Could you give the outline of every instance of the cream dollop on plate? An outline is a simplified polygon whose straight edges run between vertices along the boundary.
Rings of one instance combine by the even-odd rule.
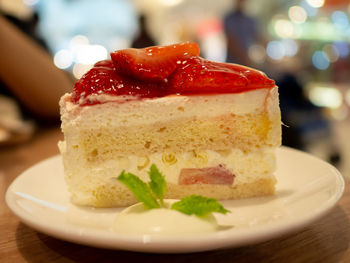
[[[114,227],[115,232],[119,233],[128,234],[188,234],[214,232],[220,230],[220,228],[215,218],[212,214],[203,217],[199,217],[194,215],[188,215],[169,208],[173,200],[165,200],[167,208],[145,209],[142,203],[138,203],[127,208],[117,215],[115,220]]]

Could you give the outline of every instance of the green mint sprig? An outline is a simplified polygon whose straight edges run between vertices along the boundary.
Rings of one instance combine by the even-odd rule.
[[[154,195],[159,199],[160,203],[161,206],[164,207],[164,203],[163,199],[166,191],[166,182],[164,176],[162,175],[158,169],[155,164],[152,164],[148,173],[150,177],[151,181],[149,182],[149,186]]]
[[[131,173],[126,173],[123,171],[117,178],[120,182],[124,183],[140,202],[142,202],[147,209],[158,208],[160,207],[160,205],[156,199],[155,199],[149,186],[140,179],[135,175]]]
[[[124,171],[118,176],[118,180],[126,185],[133,194],[134,194],[138,201],[142,202],[146,209],[165,207],[164,202],[164,197],[166,190],[166,182],[164,177],[158,169],[155,164],[152,164],[148,173],[151,180],[148,185],[132,173],[127,173]],[[225,214],[231,211],[224,208],[216,199],[195,195],[190,195],[192,196],[185,197],[178,201],[172,204],[171,209],[190,215],[204,216],[210,213],[215,212]]]
[[[208,198],[203,196],[195,195],[190,195],[192,196],[185,197],[183,198],[179,201],[172,204],[171,209],[173,209],[189,215],[196,214],[194,215],[200,216],[204,216],[210,213],[215,212],[225,214],[229,212],[231,212],[230,211],[224,208],[216,199],[212,198]]]

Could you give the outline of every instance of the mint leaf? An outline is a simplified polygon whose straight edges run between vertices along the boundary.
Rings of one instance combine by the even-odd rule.
[[[194,214],[198,216],[204,216],[210,213],[214,212],[221,213],[225,214],[230,211],[224,208],[217,200],[213,198],[209,198],[201,196],[195,195],[190,195],[192,196],[185,197],[183,198],[179,201],[172,204],[171,209],[173,209],[189,215]]]
[[[147,184],[143,182],[143,181],[133,174],[131,173],[126,173],[123,171],[117,178],[120,182],[124,183],[140,202],[142,202],[146,208],[150,209],[155,208],[159,208],[160,206],[156,199],[153,196],[150,189]]]
[[[152,164],[148,173],[150,177],[151,181],[147,184],[140,179],[135,175],[131,173],[127,173],[124,171],[117,177],[118,181],[124,183],[140,202],[142,202],[146,209],[165,207],[163,199],[166,191],[166,182],[164,177],[158,169],[155,164]],[[172,204],[171,209],[190,215],[205,216],[213,212],[225,214],[231,211],[224,208],[216,199],[195,195],[191,195],[183,198],[179,201]]]
[[[148,173],[150,177],[151,181],[149,183],[150,188],[155,196],[159,199],[162,206],[164,207],[164,203],[163,201],[164,195],[166,191],[166,182],[164,176],[162,175],[158,169],[155,164],[152,164]]]

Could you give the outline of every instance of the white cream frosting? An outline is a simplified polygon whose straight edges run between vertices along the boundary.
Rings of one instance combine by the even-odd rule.
[[[274,91],[277,92],[277,87],[271,90],[267,88],[240,93],[228,94],[202,95],[191,96],[175,95],[149,99],[145,98],[136,100],[129,97],[102,95],[92,95],[96,99],[103,103],[90,106],[80,106],[71,102],[71,94],[66,94],[61,100],[61,116],[65,123],[69,124],[70,121],[74,122],[76,118],[87,118],[91,116],[102,115],[118,119],[118,125],[140,125],[149,123],[150,119],[153,122],[167,120],[173,116],[177,118],[199,117],[208,117],[229,114],[241,115],[260,110],[265,106],[270,92]],[[99,123],[99,125],[107,125],[109,118],[100,118],[100,120],[106,119],[106,123]]]

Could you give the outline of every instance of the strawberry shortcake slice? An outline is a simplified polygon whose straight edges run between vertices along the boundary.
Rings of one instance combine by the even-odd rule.
[[[132,193],[116,179],[123,169],[133,173],[145,181],[149,180],[147,172],[152,163],[164,174],[168,187],[166,197],[176,199],[193,194],[197,194],[222,200],[261,196],[274,194],[276,180],[274,176],[275,166],[275,149],[281,144],[281,122],[277,87],[273,81],[260,71],[240,65],[213,62],[200,57],[198,44],[193,43],[184,43],[167,46],[119,50],[111,53],[111,60],[99,62],[76,83],[72,93],[66,94],[60,100],[62,127],[65,139],[58,144],[62,154],[66,181],[74,204],[98,207],[117,207],[130,205],[137,202]]]

